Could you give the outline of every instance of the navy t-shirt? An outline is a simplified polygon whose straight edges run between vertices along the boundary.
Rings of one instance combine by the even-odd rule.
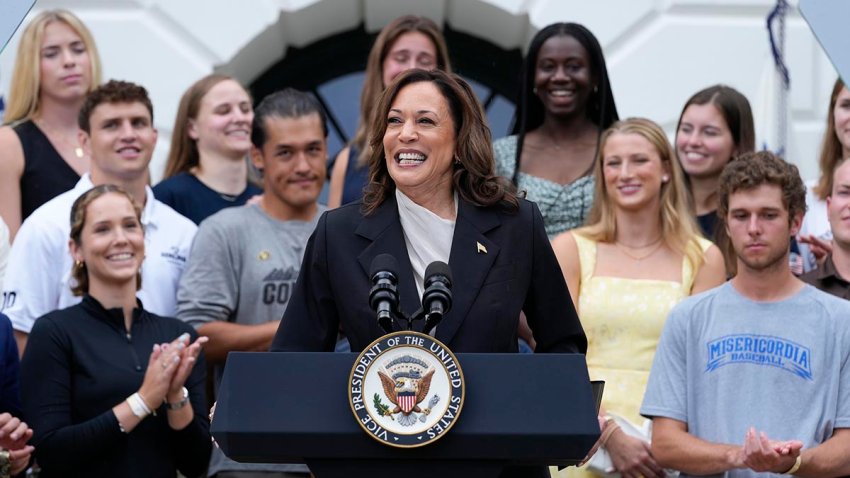
[[[249,182],[244,191],[236,197],[217,192],[204,184],[192,174],[184,172],[162,181],[153,188],[154,195],[156,199],[168,205],[187,218],[198,224],[207,217],[227,207],[242,206],[253,196],[262,194],[262,190]]]

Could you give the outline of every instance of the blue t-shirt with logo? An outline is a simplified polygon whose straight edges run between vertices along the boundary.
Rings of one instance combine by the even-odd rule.
[[[684,300],[671,311],[659,343],[641,410],[643,416],[672,418],[687,423],[689,433],[710,442],[742,445],[749,426],[763,431],[773,440],[801,440],[808,449],[832,437],[834,429],[850,427],[850,302],[831,296],[808,285],[789,298],[775,302],[759,302],[746,298],[729,281],[719,287]],[[743,469],[716,476],[737,477],[771,476]]]

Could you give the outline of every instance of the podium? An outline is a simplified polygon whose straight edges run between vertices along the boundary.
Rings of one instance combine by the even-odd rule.
[[[456,354],[465,378],[466,394],[464,406],[454,427],[440,440],[422,447],[410,449],[395,448],[377,442],[358,425],[348,401],[348,378],[357,353],[254,353],[230,353],[218,394],[215,417],[211,426],[212,435],[227,456],[239,462],[306,463],[317,478],[347,476],[462,477],[496,477],[507,466],[573,465],[581,461],[598,438],[597,401],[591,389],[584,356],[577,354]]]

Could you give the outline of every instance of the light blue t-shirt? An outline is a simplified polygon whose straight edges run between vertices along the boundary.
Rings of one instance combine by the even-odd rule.
[[[655,357],[641,411],[647,417],[667,417],[687,423],[689,433],[709,442],[742,445],[749,426],[763,431],[773,440],[801,440],[806,448],[814,447],[832,436],[834,429],[850,427],[850,302],[832,296],[807,285],[791,297],[777,302],[756,302],[741,295],[728,281],[719,287],[684,300],[672,310],[665,325]],[[774,476],[741,468],[716,476],[733,477]]]

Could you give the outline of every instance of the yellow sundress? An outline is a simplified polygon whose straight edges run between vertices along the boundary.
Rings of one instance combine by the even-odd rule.
[[[664,280],[636,279],[594,275],[597,253],[597,242],[573,232],[580,261],[581,282],[578,297],[578,313],[588,340],[587,361],[590,380],[605,380],[602,404],[605,410],[614,412],[640,426],[645,420],[639,412],[658,342],[669,311],[680,301],[691,293],[696,273],[689,261],[683,258],[681,282]],[[561,471],[560,476],[577,477],[596,476],[588,470],[571,467]],[[710,247],[711,241],[699,238],[700,247],[704,251]]]

